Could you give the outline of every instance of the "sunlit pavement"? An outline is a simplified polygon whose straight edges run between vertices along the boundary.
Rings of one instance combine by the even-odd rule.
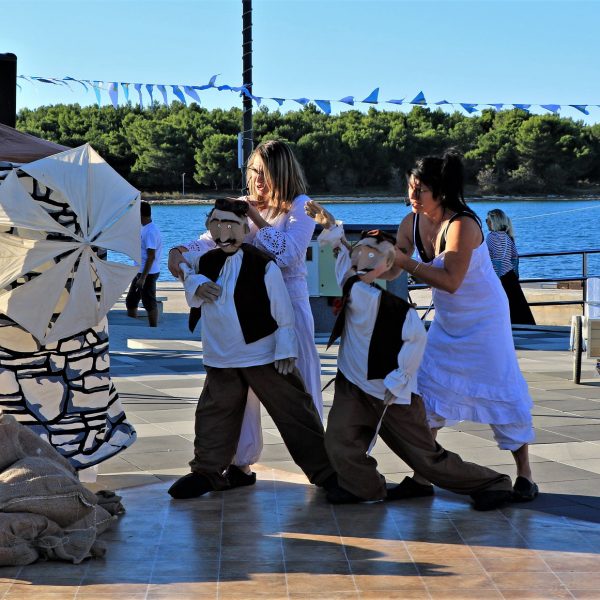
[[[517,599],[600,598],[600,378],[595,374],[594,361],[583,359],[582,386],[571,383],[572,356],[568,349],[568,334],[563,330],[514,332],[520,363],[535,402],[534,417],[537,439],[531,450],[534,472],[541,494],[535,501],[485,513],[473,512],[468,499],[439,489],[432,498],[399,502],[333,507],[326,503],[323,492],[311,485],[291,460],[271,419],[263,414],[264,453],[256,468],[258,483],[252,487],[210,494],[196,500],[174,501],[165,492],[174,478],[187,472],[192,450],[194,408],[204,378],[201,345],[188,330],[183,298],[176,284],[160,284],[159,295],[166,298],[163,318],[157,329],[150,329],[143,319],[128,319],[121,303],[110,314],[111,373],[130,420],[135,424],[139,438],[131,448],[101,465],[96,488],[118,488],[128,512],[102,538],[108,546],[106,557],[75,565],[52,562],[12,568],[0,568],[0,598],[114,599],[287,598]],[[511,454],[497,449],[488,426],[466,423],[440,432],[439,442],[464,457],[515,476]],[[373,453],[388,481],[399,482],[410,470],[379,441]],[[335,374],[337,347],[326,351],[323,340],[319,339],[323,385]],[[332,404],[332,387],[324,391],[326,413]]]

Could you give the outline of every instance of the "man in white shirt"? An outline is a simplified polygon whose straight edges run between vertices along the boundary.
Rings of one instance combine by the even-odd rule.
[[[126,298],[127,313],[129,317],[136,318],[140,299],[147,313],[150,327],[156,327],[158,323],[158,311],[156,297],[156,283],[160,273],[160,263],[162,251],[162,238],[158,227],[152,222],[151,213],[151,207],[149,203],[142,201],[140,205],[141,225],[141,259],[140,270],[133,280]]]
[[[328,492],[327,499],[336,504],[395,499],[433,495],[433,486],[419,484],[409,477],[397,486],[387,489],[385,478],[377,471],[377,461],[369,455],[378,435],[409,466],[435,484],[457,493],[472,495],[474,509],[491,510],[509,501],[512,494],[510,478],[485,467],[464,461],[456,454],[443,449],[434,439],[427,421],[422,399],[417,393],[417,372],[426,344],[426,331],[414,308],[402,299],[374,284],[376,277],[385,279],[395,260],[395,240],[393,236],[378,230],[363,232],[362,238],[351,250],[344,237],[343,228],[335,223],[333,216],[315,202],[306,205],[307,213],[325,228],[318,238],[322,244],[331,244],[337,253],[336,277],[344,292],[341,310],[328,343],[341,336],[333,405],[328,417],[326,436],[326,449],[338,475],[339,489]]]
[[[207,218],[207,227],[218,248],[203,254],[191,252],[183,254],[189,264],[182,263],[186,299],[191,307],[190,328],[194,326],[201,314],[203,361],[207,374],[196,412],[194,450],[194,458],[190,463],[192,472],[175,482],[168,492],[176,499],[197,497],[212,490],[224,490],[232,487],[227,471],[236,451],[249,387],[253,390],[273,419],[293,459],[303,470],[311,482],[328,489],[337,489],[336,476],[325,451],[323,427],[311,397],[306,391],[295,365],[297,346],[292,305],[279,268],[268,255],[250,245],[241,243],[248,231],[247,213],[248,203],[241,201],[218,200]]]

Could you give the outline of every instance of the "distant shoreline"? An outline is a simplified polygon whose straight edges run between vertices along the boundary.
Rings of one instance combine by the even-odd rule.
[[[549,200],[554,201],[600,201],[600,194],[580,194],[576,195],[497,195],[466,197],[467,203],[497,201],[501,203],[505,201],[540,202]],[[326,195],[311,195],[312,199],[325,204],[362,204],[370,202],[377,203],[406,204],[403,196],[386,196],[373,194],[371,195],[350,196]],[[184,197],[169,197],[165,194],[162,198],[154,195],[142,193],[142,199],[156,205],[212,205],[217,198],[232,196],[217,194],[210,196],[204,194]]]

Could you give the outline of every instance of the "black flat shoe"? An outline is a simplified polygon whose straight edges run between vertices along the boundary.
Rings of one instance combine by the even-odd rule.
[[[421,497],[428,497],[434,495],[434,489],[432,485],[420,484],[416,482],[413,478],[407,476],[401,483],[387,490],[387,500],[397,500]]]
[[[518,476],[513,487],[512,502],[528,502],[533,500],[539,495],[539,489],[537,484],[521,476]]]
[[[190,473],[178,479],[169,489],[168,492],[174,499],[185,499],[196,498],[214,489],[208,478],[200,474],[194,473]]]
[[[256,482],[256,473],[252,472],[249,474],[246,473],[238,467],[234,465],[230,465],[227,474],[227,478],[230,484],[231,488],[234,488],[254,485]]]
[[[330,504],[351,504],[360,503],[365,501],[364,499],[357,496],[338,486],[335,488],[332,487],[328,489],[326,496],[327,500]]]
[[[471,498],[473,499],[473,509],[480,511],[487,511],[495,509],[505,505],[511,501],[513,495],[511,491],[486,491],[482,491],[471,494]]]

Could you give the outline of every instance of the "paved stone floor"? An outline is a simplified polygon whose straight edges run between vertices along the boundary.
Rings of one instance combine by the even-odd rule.
[[[143,320],[128,320],[120,304],[110,314],[111,371],[130,419],[135,423],[139,439],[130,449],[102,464],[95,488],[119,489],[128,512],[102,538],[108,546],[106,558],[90,560],[80,565],[42,563],[20,568],[0,568],[0,599],[167,599],[238,598],[517,599],[600,598],[600,378],[595,374],[593,362],[585,359],[581,386],[570,382],[572,359],[564,329],[514,332],[520,363],[535,401],[534,417],[537,439],[531,450],[535,477],[542,493],[536,501],[486,513],[472,511],[467,498],[437,489],[433,498],[400,502],[334,507],[327,504],[323,493],[309,484],[290,458],[269,416],[263,415],[264,449],[256,486],[185,501],[172,501],[165,491],[175,477],[186,472],[192,449],[194,407],[203,381],[201,344],[188,332],[181,294],[165,283],[158,293],[166,297],[164,317],[158,329],[150,329]],[[511,455],[496,448],[489,427],[468,423],[440,432],[439,442],[463,456],[515,476]],[[410,471],[380,440],[373,452],[389,482],[398,482]],[[323,384],[335,374],[336,349],[327,350],[319,339]],[[325,391],[326,413],[331,406],[332,391]]]

